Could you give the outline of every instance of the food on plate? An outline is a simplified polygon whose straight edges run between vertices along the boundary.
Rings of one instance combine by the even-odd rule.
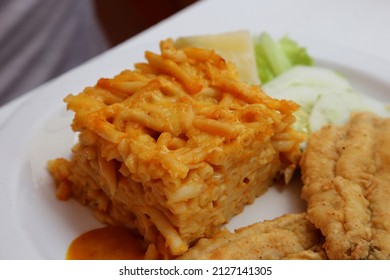
[[[303,155],[301,163],[303,185],[302,196],[308,203],[308,218],[315,226],[321,230],[325,238],[324,248],[329,258],[334,259],[390,259],[390,140],[390,118],[383,118],[369,112],[355,113],[344,126],[329,125],[312,134]]]
[[[349,117],[350,113],[369,110],[375,111],[384,105],[374,103],[355,90],[347,79],[335,70],[317,66],[307,50],[287,35],[277,40],[272,37],[267,32],[263,32],[259,35],[254,36],[247,30],[238,31],[215,34],[180,37],[174,42],[177,47],[200,47],[214,50],[224,58],[235,63],[242,80],[251,84],[261,84],[262,89],[269,95],[275,98],[293,100],[301,106],[295,113],[296,121],[292,127],[296,130],[306,134],[313,132],[328,124],[344,124]]]
[[[66,256],[67,261],[68,260],[141,260],[153,258],[147,250],[147,246],[143,240],[138,236],[137,236],[130,230],[124,227],[114,226],[107,226],[91,230],[84,233],[73,240],[68,249]]]
[[[48,168],[56,182],[58,199],[67,199],[72,197],[93,209],[98,219],[109,224],[125,226],[137,230],[151,246],[165,258],[181,255],[199,238],[212,236],[233,216],[241,212],[244,206],[266,191],[276,177],[281,176],[288,182],[301,155],[299,146],[303,136],[291,128],[298,105],[292,101],[275,99],[268,96],[257,86],[248,85],[240,80],[236,67],[211,50],[189,47],[177,49],[171,39],[160,42],[161,54],[145,51],[147,63],[137,63],[134,70],[125,70],[112,79],[102,78],[93,86],[76,95],[68,95],[65,99],[68,108],[76,113],[71,128],[79,134],[79,142],[73,147],[71,159],[60,159],[49,161]]]
[[[351,113],[354,112],[370,110],[371,108],[364,98],[363,95],[355,91],[347,79],[333,70],[316,66],[307,66],[299,65],[289,69],[282,74],[271,81],[263,85],[263,90],[275,98],[292,100],[301,105],[300,109],[295,113],[297,120],[294,125],[294,129],[306,133],[310,133],[319,129],[323,126],[329,124],[343,124],[348,120]]]
[[[259,222],[243,228],[238,229],[233,233],[227,231],[222,231],[212,238],[202,238],[182,256],[178,259],[193,259],[197,260],[202,259],[216,260],[221,259],[229,260],[234,259],[265,259],[269,260],[284,259],[328,259],[321,246],[322,240],[322,235],[306,218],[306,213],[299,213],[297,214],[287,214],[269,221]]]
[[[241,80],[250,84],[264,84],[270,81],[296,65],[313,65],[314,61],[308,54],[305,48],[300,45],[289,37],[285,36],[278,40],[273,39],[267,32],[262,32],[260,35],[254,36],[247,30],[238,30],[240,31],[227,32],[216,34],[185,36],[180,37],[175,40],[175,44],[177,48],[192,47],[203,48],[213,50],[223,57],[223,58],[236,64]]]
[[[368,111],[379,112],[383,115],[390,116],[386,110],[384,105],[374,99],[368,97],[355,89],[344,75],[335,69],[331,69],[316,65],[315,61],[308,53],[306,49],[293,40],[286,36],[278,40],[273,39],[268,33],[265,32],[254,38],[255,46],[255,54],[258,72],[262,83],[262,88],[266,93],[275,98],[292,100],[300,105],[300,109],[295,113],[296,119],[293,128],[298,131],[308,134],[318,130],[323,126],[329,124],[343,124],[348,120],[351,113],[357,112]]]
[[[240,31],[227,32],[218,34],[204,35],[199,35],[180,37],[175,40],[175,45],[177,48],[192,47],[214,50],[218,54],[222,56],[225,60],[233,62],[236,66],[239,74],[242,81],[250,84],[259,85],[260,83],[257,67],[253,39],[251,33],[247,30],[238,30]]]
[[[299,65],[303,65],[310,66],[314,64],[314,60],[307,52],[307,50],[289,37],[285,36],[278,40],[276,40],[270,36],[267,32],[264,32],[254,38],[254,43],[256,62],[259,77],[262,84],[264,84],[272,80],[293,67]]]

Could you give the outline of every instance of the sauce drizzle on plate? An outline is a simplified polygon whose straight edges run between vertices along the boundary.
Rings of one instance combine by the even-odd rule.
[[[80,235],[80,236],[73,240],[68,249],[66,257],[67,260],[144,260],[147,246],[142,239],[135,236],[134,233],[122,227],[108,226],[89,231]]]

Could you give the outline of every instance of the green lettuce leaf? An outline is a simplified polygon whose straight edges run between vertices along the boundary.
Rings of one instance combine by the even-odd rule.
[[[313,65],[313,59],[308,54],[305,48],[301,47],[294,41],[287,36],[275,41],[268,33],[264,32],[254,39],[256,60],[260,80],[262,84],[266,83],[283,73],[295,65]]]

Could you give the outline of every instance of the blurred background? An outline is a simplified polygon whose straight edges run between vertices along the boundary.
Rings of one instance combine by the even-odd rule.
[[[112,47],[117,45],[166,18],[194,3],[198,0],[56,0],[0,0],[0,106],[20,96],[47,81],[54,78]]]
[[[111,1],[103,0],[94,0],[98,19],[102,25],[103,28],[111,45],[116,45],[136,34],[142,31],[164,19],[184,8],[197,1],[195,0],[122,0],[115,0]]]

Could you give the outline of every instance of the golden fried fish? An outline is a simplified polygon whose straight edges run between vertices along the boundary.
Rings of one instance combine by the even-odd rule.
[[[381,118],[372,113],[366,112],[354,114],[345,126],[326,126],[311,136],[301,161],[302,176],[303,184],[302,196],[308,203],[308,218],[315,226],[321,230],[326,239],[324,245],[327,254],[330,259],[390,259],[390,118]]]
[[[212,238],[202,238],[179,259],[209,259],[213,260],[223,259],[227,260],[232,259],[266,259],[270,260],[281,259],[325,259],[327,258],[321,246],[322,236],[318,230],[306,219],[306,213],[301,213],[297,214],[287,214],[272,220],[256,223],[252,225],[238,229],[233,233],[226,230],[221,232],[216,236]]]

